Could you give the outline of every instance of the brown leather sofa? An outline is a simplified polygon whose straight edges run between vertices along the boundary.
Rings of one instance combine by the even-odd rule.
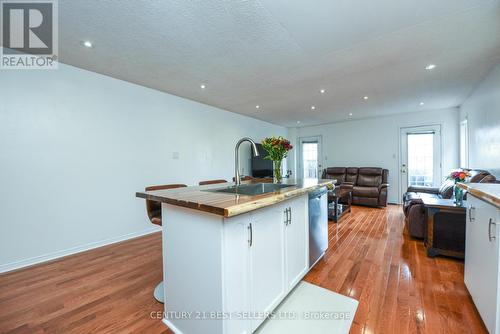
[[[337,181],[336,186],[343,188],[352,188],[352,204],[360,205],[375,206],[387,206],[388,170],[376,167],[328,167],[323,172],[322,178],[327,179],[336,179]]]
[[[424,238],[426,233],[425,218],[425,210],[422,201],[422,197],[430,197],[446,199],[452,198],[454,182],[453,180],[446,180],[439,188],[429,187],[422,187],[410,186],[407,191],[403,196],[403,209],[405,216],[405,223],[410,236],[417,238]],[[491,175],[488,171],[475,169],[470,171],[471,175],[469,182],[474,183],[498,183],[495,176]]]

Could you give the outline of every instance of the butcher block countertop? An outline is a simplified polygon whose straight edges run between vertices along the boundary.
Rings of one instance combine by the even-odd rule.
[[[495,206],[500,209],[500,184],[490,183],[458,183],[458,186],[466,190],[471,194],[478,198]]]
[[[135,193],[137,197],[206,212],[222,216],[227,218],[235,216],[261,208],[273,205],[283,201],[309,192],[336,182],[336,180],[310,179],[284,179],[282,184],[293,184],[294,186],[284,188],[274,192],[252,196],[246,195],[216,192],[207,191],[205,190],[224,188],[235,185],[232,183],[226,183],[161,190]],[[242,185],[249,184],[267,182],[260,179],[242,182]]]

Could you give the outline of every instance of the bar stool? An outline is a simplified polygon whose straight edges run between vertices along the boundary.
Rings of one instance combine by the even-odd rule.
[[[148,216],[151,222],[156,225],[162,226],[162,218],[161,203],[156,201],[146,200],[146,207]],[[144,191],[150,191],[170,189],[176,188],[187,187],[185,184],[171,184],[169,185],[163,185],[146,187]],[[164,303],[164,293],[163,280],[154,288],[154,298],[159,302]]]
[[[227,183],[227,181],[223,179],[216,179],[218,180],[214,180],[200,181],[199,183],[200,187],[202,185],[206,185],[222,183]]]

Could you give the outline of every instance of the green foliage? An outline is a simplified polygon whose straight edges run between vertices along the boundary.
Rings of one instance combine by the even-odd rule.
[[[288,152],[294,147],[290,143],[290,141],[280,136],[276,137],[268,137],[263,140],[262,143],[263,148],[266,150],[267,154],[266,159],[274,161],[280,161],[287,157]]]

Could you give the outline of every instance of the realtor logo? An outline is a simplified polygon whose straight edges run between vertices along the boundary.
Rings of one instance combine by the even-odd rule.
[[[33,0],[29,1],[19,0],[1,0],[1,27],[2,47],[0,68],[5,69],[57,69],[58,36],[57,31],[57,0]]]

